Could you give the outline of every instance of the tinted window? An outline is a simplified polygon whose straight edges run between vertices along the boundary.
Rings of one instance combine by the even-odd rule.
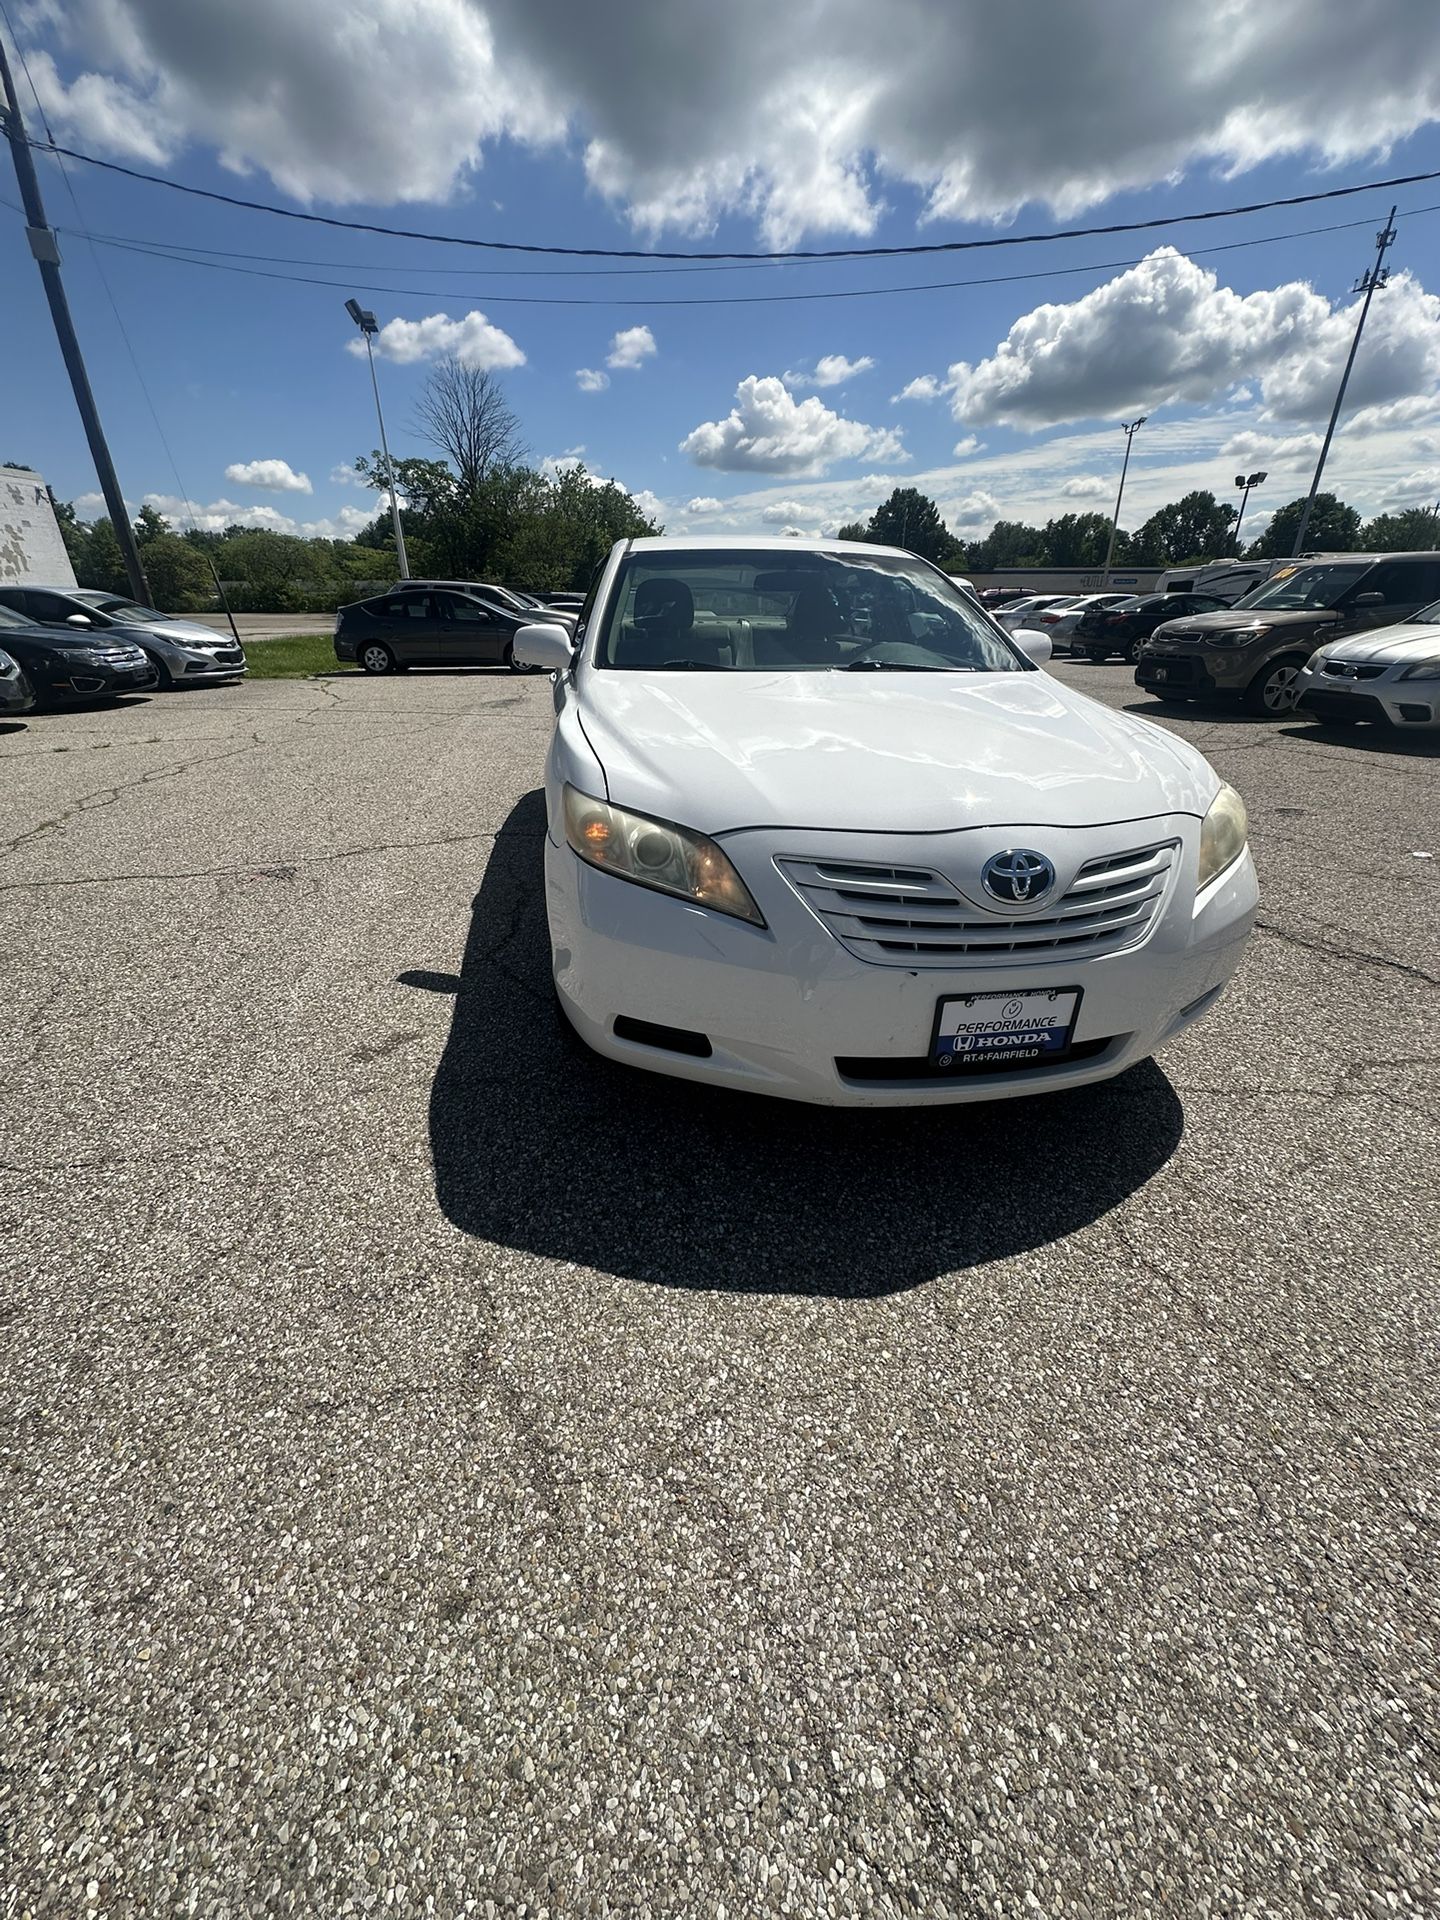
[[[1386,562],[1379,565],[1359,583],[1359,593],[1381,592],[1387,605],[1413,606],[1426,603],[1440,593],[1440,562],[1415,560]]]
[[[516,623],[508,616],[481,601],[458,594],[449,593],[434,596],[437,613],[443,618],[449,618],[461,624],[489,628],[501,625],[512,626]]]
[[[31,589],[27,591],[28,609],[34,619],[48,623],[63,623],[72,613],[83,612],[88,619],[93,617],[96,625],[103,624],[103,616],[99,616],[94,609],[84,607],[60,595]]]
[[[407,594],[383,601],[367,603],[368,608],[382,617],[390,619],[424,619],[427,615],[427,596],[419,594]]]
[[[1371,570],[1366,562],[1308,564],[1281,569],[1262,587],[1246,598],[1246,609],[1263,608],[1275,611],[1331,610]]]

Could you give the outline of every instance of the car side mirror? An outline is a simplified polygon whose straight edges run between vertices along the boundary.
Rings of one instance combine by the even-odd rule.
[[[576,649],[571,635],[562,627],[546,624],[531,624],[520,627],[513,640],[513,656],[520,665],[553,672],[565,671],[572,663]]]
[[[1020,628],[1009,634],[1012,640],[1028,658],[1038,666],[1045,666],[1052,658],[1053,644],[1050,636],[1035,629]]]
[[[93,623],[90,618],[84,614],[76,613],[66,617],[65,624],[73,628],[90,629]]]
[[[1354,607],[1359,608],[1378,606],[1385,604],[1385,595],[1378,591],[1368,591],[1356,595],[1350,604]]]

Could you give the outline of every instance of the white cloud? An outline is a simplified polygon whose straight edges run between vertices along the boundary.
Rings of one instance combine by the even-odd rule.
[[[38,47],[30,62],[52,123],[84,144],[156,164],[201,141],[235,172],[263,171],[295,198],[340,201],[444,200],[461,194],[495,142],[558,143],[570,135],[590,183],[645,229],[710,230],[726,212],[756,217],[767,239],[785,244],[810,231],[870,233],[892,182],[913,186],[935,218],[1004,219],[1028,200],[1066,217],[1120,190],[1170,179],[1193,167],[1236,173],[1291,153],[1331,163],[1379,155],[1440,113],[1433,0],[1369,0],[1364,7],[1282,0],[1209,9],[1154,5],[1154,0],[1080,0],[1047,11],[1041,36],[1030,8],[998,13],[980,0],[903,0],[881,20],[869,0],[822,0],[789,9],[761,0],[687,10],[684,34],[674,32],[674,0],[606,0],[585,9],[557,0],[247,0],[68,0],[46,8],[66,78]],[[1127,72],[1147,76],[1121,112],[1096,112]]]
[[[906,456],[898,433],[850,421],[830,410],[816,395],[798,403],[779,378],[750,375],[736,389],[736,405],[724,420],[700,423],[679,445],[697,465],[728,471],[757,471],[784,474],[820,474],[837,461],[861,458],[902,459]]]
[[[1220,449],[1221,458],[1249,472],[1263,466],[1268,468],[1294,465],[1303,462],[1312,465],[1322,443],[1319,433],[1303,433],[1279,437],[1247,429],[1232,435]]]
[[[1001,515],[1001,504],[993,494],[982,489],[944,504],[941,509],[943,519],[952,531],[974,534],[988,530]]]
[[[760,519],[768,523],[790,523],[798,520],[807,513],[806,503],[792,499],[783,499],[763,508]]]
[[[645,360],[656,355],[658,350],[652,331],[647,325],[639,325],[614,333],[607,359],[607,367],[619,370],[637,370]]]
[[[723,504],[719,498],[712,496],[698,496],[687,502],[686,511],[693,515],[705,515],[719,511]]]
[[[928,402],[938,397],[944,389],[941,380],[935,376],[927,374],[914,378],[896,394],[891,396],[892,404],[909,400]]]
[[[238,485],[246,485],[269,491],[309,494],[314,491],[308,475],[294,471],[284,459],[270,458],[229,464],[225,470],[225,478]]]
[[[332,467],[328,477],[332,485],[343,487],[365,487],[365,481],[352,464],[341,462]]]
[[[88,519],[108,514],[104,495],[95,490],[77,495],[71,503],[79,519]],[[126,501],[127,508],[131,507],[131,503]]]
[[[1214,401],[1244,376],[1256,380],[1267,418],[1306,420],[1324,416],[1331,404],[1355,322],[1353,306],[1334,308],[1308,285],[1297,281],[1243,296],[1218,284],[1215,273],[1164,246],[1140,263],[1071,303],[1044,303],[1017,320],[989,358],[952,365],[946,381],[956,419],[1035,429],[1072,421],[1157,409],[1169,403]],[[1420,401],[1440,383],[1440,301],[1400,273],[1377,301],[1349,393],[1353,408]]]
[[[819,358],[811,372],[787,371],[783,376],[785,383],[792,387],[814,386],[818,388],[827,388],[840,385],[874,367],[874,359],[866,355],[851,361],[841,354],[829,354]]]
[[[973,433],[961,438],[954,446],[952,450],[953,457],[962,458],[973,455],[983,450],[985,443],[981,442]]]
[[[576,382],[580,391],[590,393],[605,390],[610,384],[609,375],[601,370],[583,368],[576,371]]]
[[[373,342],[376,352],[397,363],[410,364],[452,355],[468,370],[494,370],[524,366],[527,357],[512,338],[477,310],[472,310],[458,320],[440,312],[417,321],[397,317],[381,327]],[[363,358],[367,352],[364,339],[354,338],[346,344],[349,352]]]
[[[1060,489],[1062,497],[1069,500],[1099,500],[1108,498],[1112,490],[1112,483],[1098,475],[1076,475],[1066,481]]]
[[[1388,505],[1401,510],[1408,507],[1421,507],[1432,511],[1440,494],[1440,466],[1410,472],[1394,483],[1385,496]]]
[[[626,488],[639,511],[652,520],[663,522],[666,510],[664,502],[652,491],[648,489],[631,490]]]

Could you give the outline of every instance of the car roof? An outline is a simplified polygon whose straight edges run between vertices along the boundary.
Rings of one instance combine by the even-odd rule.
[[[631,552],[749,550],[781,552],[830,552],[872,556],[878,554],[908,558],[918,558],[904,549],[870,543],[813,537],[737,534],[732,536],[653,536],[631,539],[627,550]]]

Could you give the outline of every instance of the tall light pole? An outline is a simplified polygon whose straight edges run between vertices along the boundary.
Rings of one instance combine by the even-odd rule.
[[[1145,423],[1147,416],[1141,416],[1131,423],[1121,425],[1126,437],[1126,446],[1119,486],[1102,578],[1102,589],[1108,586],[1118,528],[1118,524],[1133,437],[1138,428]]]
[[[410,579],[407,556],[395,484],[393,463],[389,452],[373,357],[372,339],[379,329],[373,312],[360,306],[352,297],[345,302],[346,310],[359,329],[365,341],[372,381],[389,494],[400,579]]]
[[[1376,237],[1376,265],[1363,273],[1351,291],[1365,293],[1350,349],[1340,382],[1329,423],[1319,455],[1310,491],[1297,529],[1291,557],[1298,557],[1302,553],[1313,507],[1353,366],[1373,294],[1387,284],[1389,269],[1383,265],[1385,253],[1396,237],[1393,223],[1396,209],[1393,205],[1385,227]]]
[[[1241,504],[1238,512],[1234,536],[1235,542],[1235,556],[1239,559],[1241,552],[1241,529],[1250,491],[1268,478],[1266,471],[1259,471],[1249,476],[1237,475],[1234,483],[1237,488],[1242,490]]]

